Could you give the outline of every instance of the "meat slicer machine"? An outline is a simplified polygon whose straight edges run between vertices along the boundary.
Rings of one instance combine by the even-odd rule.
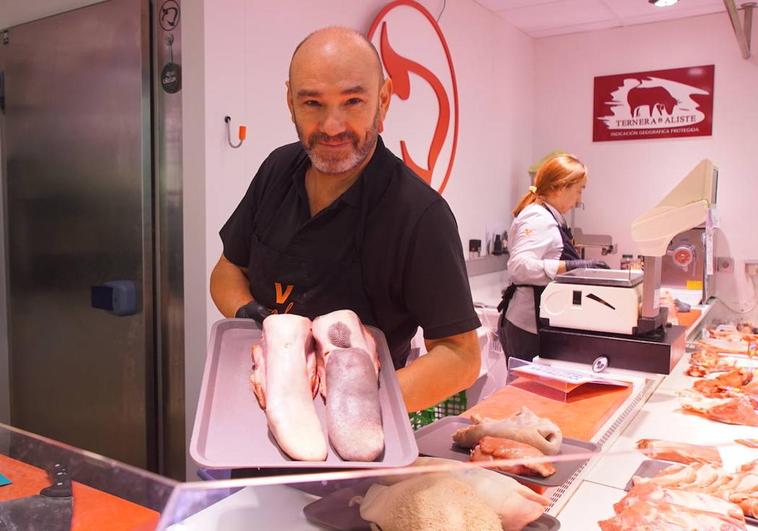
[[[666,326],[667,308],[660,306],[660,289],[663,258],[671,254],[670,243],[679,235],[703,224],[710,224],[712,209],[715,205],[718,173],[711,161],[703,160],[655,207],[638,217],[632,224],[632,236],[644,258],[644,271],[628,270],[579,269],[557,275],[556,279],[547,285],[541,297],[540,322],[540,357],[592,364],[593,370],[600,371],[609,366],[620,368],[668,374],[685,351],[685,328],[680,326]]]

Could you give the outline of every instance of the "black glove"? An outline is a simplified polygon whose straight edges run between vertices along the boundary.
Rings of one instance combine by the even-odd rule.
[[[262,324],[262,321],[273,312],[253,299],[250,302],[238,309],[235,315],[236,318],[243,318],[252,319]]]
[[[609,265],[605,261],[599,260],[580,260],[569,260],[565,261],[566,269],[568,271],[575,269],[581,268],[594,269],[610,269]]]

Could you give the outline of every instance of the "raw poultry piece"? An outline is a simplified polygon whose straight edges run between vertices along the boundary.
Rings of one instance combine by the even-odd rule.
[[[709,463],[718,466],[722,466],[722,461],[719,451],[713,447],[653,439],[642,439],[636,442],[637,449],[647,450],[646,455],[655,459],[661,459],[686,464],[698,462],[701,463]]]
[[[339,310],[316,318],[312,325],[321,392],[326,402],[328,437],[337,452],[345,461],[372,461],[378,458],[384,450],[384,440],[379,393],[379,360],[374,339],[361,323],[357,315],[349,310]]]
[[[549,504],[549,500],[509,477],[490,470],[467,466],[463,463],[453,460],[430,457],[419,457],[413,464],[414,468],[433,465],[446,465],[452,469],[443,473],[471,486],[477,497],[493,509],[500,519],[500,524],[503,530],[520,530],[533,521],[540,517]],[[380,481],[385,484],[395,485],[404,483],[410,479],[419,477],[419,473],[388,476]],[[438,529],[477,529],[456,527]]]
[[[705,464],[697,463],[689,465],[673,465],[661,471],[654,478],[646,478],[634,477],[633,482],[635,486],[646,484],[654,484],[665,488],[676,489],[709,494],[739,505],[745,515],[753,517],[758,516],[758,475],[755,471],[758,467],[758,463],[755,461],[744,464],[737,472],[729,473],[720,468]]]
[[[261,406],[265,411],[269,427],[279,446],[291,459],[309,461],[321,461],[327,458],[327,443],[313,401],[313,376],[316,370],[311,347],[310,319],[290,314],[275,314],[267,317],[263,322],[262,341],[253,347],[253,373],[251,377],[255,394]]]
[[[530,445],[508,439],[498,437],[484,436],[471,452],[471,461],[490,461],[504,459],[526,459],[536,457],[544,457],[543,453]],[[548,462],[533,463],[533,461],[521,464],[502,464],[493,469],[518,475],[548,477],[556,472],[554,465]]]
[[[647,501],[642,501],[628,507],[612,518],[597,523],[603,531],[655,530],[660,531],[734,531],[746,529],[745,523],[723,515],[702,511],[695,510],[663,502],[656,503]]]
[[[520,411],[505,420],[497,420],[471,415],[471,425],[457,430],[453,435],[454,442],[459,446],[465,448],[473,448],[485,436],[501,437],[528,444],[539,450],[546,455],[555,455],[559,453],[562,441],[562,434],[558,426],[549,419],[539,417],[526,407],[522,407]]]
[[[747,386],[753,379],[753,370],[745,368],[735,368],[728,372],[721,374],[714,378],[702,379],[694,382],[693,389],[710,398],[721,398],[733,396],[742,391],[740,388]]]
[[[686,389],[678,392],[683,409],[699,413],[712,420],[730,424],[753,426],[758,426],[758,416],[749,397],[745,396],[722,398],[709,398],[694,389]]]
[[[615,512],[620,513],[629,507],[642,501],[646,501],[656,503],[663,502],[695,510],[725,515],[740,522],[744,522],[743,513],[739,506],[723,499],[709,494],[676,489],[665,488],[653,483],[645,483],[634,486],[625,497],[614,505]]]
[[[697,346],[703,349],[718,352],[725,353],[748,354],[748,342],[737,342],[714,338],[704,338],[696,342]]]
[[[723,355],[711,350],[703,349],[692,353],[689,360],[690,365],[685,373],[691,376],[702,377],[714,372],[721,372],[730,371],[738,366],[737,360],[727,355]]]
[[[758,474],[758,459],[745,463],[740,467],[739,472]],[[756,439],[749,439],[745,440],[743,439],[739,439],[734,441],[744,445],[746,441],[750,441],[754,444],[756,443]],[[758,448],[758,446],[748,446],[754,448]]]

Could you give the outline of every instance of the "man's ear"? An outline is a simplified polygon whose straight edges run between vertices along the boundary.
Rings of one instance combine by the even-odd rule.
[[[392,94],[392,81],[389,77],[384,80],[379,92],[379,109],[378,132],[383,132],[383,123],[389,108]]]
[[[291,119],[294,124],[295,121],[294,104],[291,91],[290,82],[285,80],[286,92],[286,99],[288,107],[290,111]]]

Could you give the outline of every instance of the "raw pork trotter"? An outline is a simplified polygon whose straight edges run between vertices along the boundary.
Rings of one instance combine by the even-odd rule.
[[[328,435],[333,447],[343,459],[353,461],[373,461],[384,451],[384,438],[379,397],[379,361],[374,339],[361,323],[357,315],[349,310],[339,310],[316,318],[313,322],[312,329],[316,345],[316,356],[321,390],[326,402]]]
[[[464,448],[473,448],[485,436],[501,437],[530,445],[547,455],[555,455],[559,453],[562,441],[562,434],[558,426],[549,419],[539,417],[526,407],[522,407],[519,412],[504,420],[495,420],[472,415],[471,419],[472,425],[457,430],[452,436],[456,444]]]
[[[312,350],[311,324],[308,318],[290,314],[274,314],[264,319],[262,341],[253,347],[253,373],[251,377],[255,394],[267,417],[269,427],[280,448],[293,459],[307,461],[321,461],[327,458],[327,443],[313,401],[313,393],[315,377],[315,362]]]

